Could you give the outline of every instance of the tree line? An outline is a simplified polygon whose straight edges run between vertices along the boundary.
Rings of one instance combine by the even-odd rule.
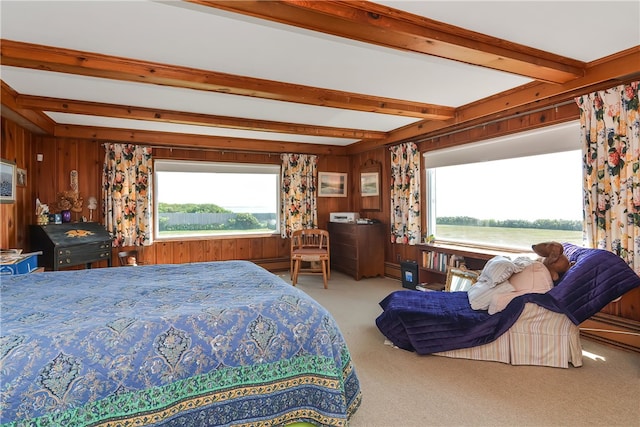
[[[159,202],[158,205],[158,211],[162,213],[234,213],[231,211],[226,209],[219,206],[215,204],[197,204],[193,203],[179,204],[175,204]]]
[[[212,230],[243,230],[268,229],[275,229],[275,221],[259,221],[252,213],[238,213],[233,217],[228,219],[223,223],[213,223],[203,224],[199,223],[191,224],[171,224],[168,217],[159,216],[159,231],[189,231]],[[215,204],[197,204],[193,203],[179,204],[164,203],[160,202],[158,205],[159,214],[166,213],[209,214],[234,214],[234,212],[221,207]]]
[[[436,217],[436,224],[445,225],[455,225],[483,227],[523,228],[530,229],[561,230],[582,231],[582,221],[574,220],[548,219],[539,219],[534,221],[522,220],[511,220],[513,219],[501,220],[489,219],[483,220],[471,217],[463,216],[455,217]]]

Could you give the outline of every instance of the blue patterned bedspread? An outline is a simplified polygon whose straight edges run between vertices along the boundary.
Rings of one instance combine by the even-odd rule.
[[[360,386],[343,337],[332,315],[306,294],[247,260],[173,265],[156,265],[40,273],[2,278],[0,289],[1,309],[0,366],[0,405],[2,426],[161,426],[281,425],[303,420],[318,425],[345,425],[360,403]]]

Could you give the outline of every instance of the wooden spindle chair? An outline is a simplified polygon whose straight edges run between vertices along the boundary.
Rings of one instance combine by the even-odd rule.
[[[290,255],[291,259],[290,265],[292,285],[295,286],[300,274],[323,274],[324,288],[327,289],[327,283],[330,278],[330,250],[329,235],[328,231],[320,229],[304,229],[293,231],[291,238],[291,251]],[[309,267],[303,267],[302,263],[309,263]]]

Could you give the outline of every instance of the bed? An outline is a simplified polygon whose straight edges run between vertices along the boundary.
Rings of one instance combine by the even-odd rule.
[[[2,426],[148,426],[284,425],[301,422],[323,425],[346,425],[362,399],[359,381],[342,334],[330,313],[307,295],[255,264],[243,260],[172,265],[156,265],[38,273],[3,278],[0,286],[2,320],[0,409]]]
[[[488,310],[472,308],[468,292],[422,292],[405,290],[393,292],[380,302],[383,311],[376,320],[376,325],[391,345],[423,355],[427,354],[511,363],[559,367],[578,366],[582,364],[578,325],[602,309],[605,305],[640,285],[640,277],[619,257],[607,251],[596,249],[588,249],[565,243],[564,249],[570,261],[575,263],[558,281],[543,292],[516,292],[512,295],[504,294],[496,296],[498,301],[505,296],[511,297],[499,311],[492,313]]]

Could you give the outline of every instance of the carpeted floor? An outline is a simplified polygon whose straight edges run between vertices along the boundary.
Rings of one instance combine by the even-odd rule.
[[[513,366],[496,362],[488,362],[420,355],[383,345],[384,338],[375,325],[375,319],[381,312],[378,302],[392,291],[402,289],[399,281],[383,278],[364,279],[360,281],[334,271],[329,282],[329,289],[324,290],[321,276],[300,276],[297,286],[325,306],[335,317],[349,346],[361,384],[363,395],[362,405],[351,420],[350,427],[474,426],[640,426],[640,355],[582,339],[584,354],[582,367],[565,369],[529,366]],[[288,271],[278,274],[290,283]]]

